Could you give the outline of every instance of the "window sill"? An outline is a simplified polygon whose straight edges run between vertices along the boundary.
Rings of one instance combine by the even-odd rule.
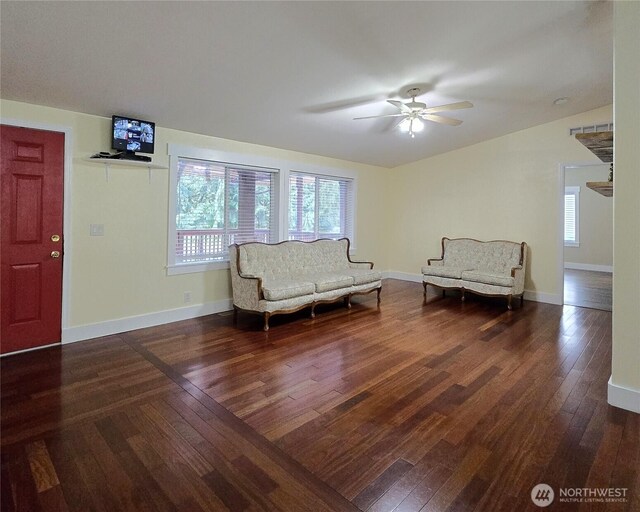
[[[576,248],[580,247],[580,244],[575,242],[566,242],[565,240],[564,245],[566,247],[571,247]]]
[[[177,264],[167,266],[167,276],[203,272],[214,270],[225,270],[230,268],[230,264],[228,260],[224,261],[200,262]]]

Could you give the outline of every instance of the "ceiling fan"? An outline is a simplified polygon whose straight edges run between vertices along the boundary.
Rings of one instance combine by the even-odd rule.
[[[454,126],[460,125],[463,121],[434,114],[440,112],[474,107],[471,102],[465,101],[427,108],[427,104],[414,100],[421,92],[419,88],[412,88],[407,91],[407,95],[413,100],[407,103],[395,100],[388,100],[386,101],[399,109],[401,113],[382,115],[353,118],[356,120],[391,117],[403,117],[397,125],[401,131],[409,133],[411,137],[415,137],[415,133],[422,131],[424,128],[423,120]]]

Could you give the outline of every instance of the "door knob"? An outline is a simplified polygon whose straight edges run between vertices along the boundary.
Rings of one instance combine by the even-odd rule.
[[[51,236],[51,240],[52,242],[56,242],[60,241],[60,236],[56,234],[55,234]]]
[[[56,259],[60,257],[60,252],[58,251],[52,251],[50,255],[51,255],[52,258]]]

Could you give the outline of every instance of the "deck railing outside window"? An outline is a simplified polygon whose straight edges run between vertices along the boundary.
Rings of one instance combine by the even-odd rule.
[[[228,252],[228,246],[234,243],[242,243],[250,240],[239,240],[239,234],[237,230],[228,231],[226,237],[224,229],[213,229],[209,230],[177,230],[176,243],[176,257],[179,262],[214,261],[226,259]],[[289,231],[289,240],[311,241],[316,239],[316,235],[312,232]],[[269,243],[269,230],[256,230],[254,241]],[[320,238],[332,238],[336,239],[345,237],[346,234],[332,234],[320,235]]]
[[[227,231],[225,236],[225,229],[212,229],[210,230],[177,230],[176,243],[176,259],[181,262],[210,261],[222,260],[226,258],[228,253],[228,246],[236,242],[241,243],[250,240],[238,240],[240,233],[236,230]],[[254,241],[265,242],[269,242],[269,230],[256,230]]]

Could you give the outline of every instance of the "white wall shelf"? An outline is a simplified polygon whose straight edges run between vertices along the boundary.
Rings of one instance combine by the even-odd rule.
[[[109,182],[109,171],[111,166],[128,167],[139,167],[148,169],[149,177],[149,181],[151,181],[151,173],[152,169],[168,169],[168,167],[155,164],[150,162],[122,159],[98,158],[91,158],[87,157],[80,159],[84,162],[94,164],[103,165],[105,169],[105,173],[106,181]]]

